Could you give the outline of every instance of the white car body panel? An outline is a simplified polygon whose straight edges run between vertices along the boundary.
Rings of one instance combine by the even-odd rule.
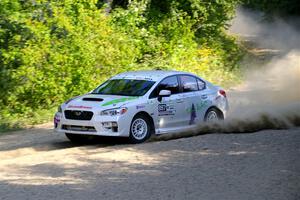
[[[67,133],[106,136],[111,136],[128,137],[130,132],[130,128],[132,120],[137,113],[143,112],[148,114],[153,120],[155,130],[155,134],[163,134],[190,130],[200,123],[204,121],[205,114],[209,108],[214,107],[218,108],[222,112],[225,118],[228,107],[228,102],[226,97],[219,94],[220,88],[190,73],[174,71],[139,71],[135,72],[128,72],[117,75],[110,79],[125,79],[148,80],[155,81],[155,83],[145,95],[139,97],[121,96],[111,95],[89,94],[80,96],[68,101],[61,105],[62,112],[57,112],[54,118],[55,128],[56,132]],[[150,94],[163,79],[174,75],[190,75],[198,78],[205,82],[206,88],[202,90],[175,94],[168,97],[163,97],[160,103],[157,98],[149,98]],[[67,119],[64,112],[72,111],[82,111],[93,112],[92,120],[81,120]],[[128,111],[124,114],[114,116],[102,115],[99,114],[104,110],[121,107],[126,107]],[[112,129],[105,128],[102,123],[109,123],[116,122],[118,126],[117,131]],[[84,98],[100,98],[104,101],[85,101]],[[85,130],[90,128],[92,130]]]

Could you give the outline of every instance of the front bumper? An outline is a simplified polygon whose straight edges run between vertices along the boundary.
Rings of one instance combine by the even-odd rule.
[[[76,134],[89,135],[108,136],[129,137],[129,129],[131,120],[126,114],[119,116],[106,116],[94,115],[91,120],[73,120],[65,118],[64,114],[60,113],[56,113],[54,119],[54,128],[55,132]]]

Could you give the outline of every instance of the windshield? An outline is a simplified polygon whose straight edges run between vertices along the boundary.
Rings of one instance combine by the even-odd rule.
[[[155,82],[153,81],[143,80],[123,79],[113,79],[107,81],[101,85],[92,92],[92,94],[117,95],[126,96],[142,96],[153,86]]]

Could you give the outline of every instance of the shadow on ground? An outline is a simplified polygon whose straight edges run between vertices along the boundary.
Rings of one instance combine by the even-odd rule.
[[[292,130],[267,131],[251,134],[243,134],[239,135],[233,134],[209,134],[198,137],[166,141],[151,142],[138,145],[128,145],[110,138],[106,138],[99,144],[95,143],[82,146],[72,146],[63,138],[49,142],[51,151],[39,150],[25,156],[17,156],[2,160],[0,164],[0,194],[2,199],[130,199],[248,199],[299,199],[299,169],[300,165],[298,155],[300,145],[299,129]]]

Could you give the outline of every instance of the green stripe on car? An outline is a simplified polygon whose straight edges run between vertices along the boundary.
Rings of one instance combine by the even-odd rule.
[[[139,98],[137,97],[126,97],[122,98],[116,99],[110,101],[103,104],[102,105],[102,106],[106,106],[119,103],[124,102],[130,101]]]

